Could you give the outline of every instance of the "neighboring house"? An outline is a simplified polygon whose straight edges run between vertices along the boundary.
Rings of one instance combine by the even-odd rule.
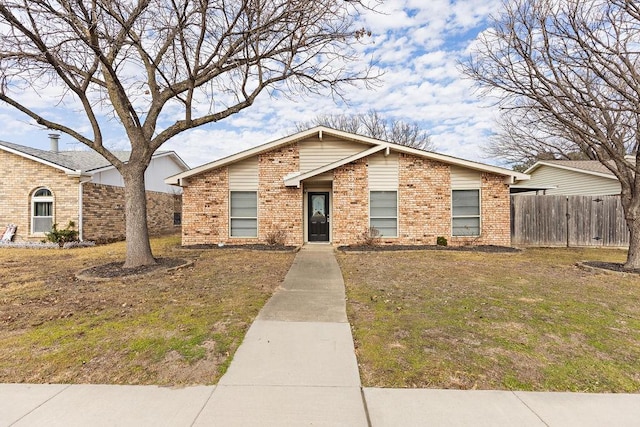
[[[15,224],[17,228],[14,240],[42,240],[45,232],[50,231],[54,222],[63,228],[72,220],[82,240],[96,240],[103,241],[123,239],[125,234],[124,199],[124,185],[121,175],[107,160],[94,151],[58,151],[58,135],[51,135],[51,149],[47,151],[0,141],[0,225]],[[189,169],[175,152],[165,151],[155,153],[145,176],[147,191],[147,206],[150,233],[156,234],[174,230],[174,222],[180,219],[181,203],[180,189],[164,184],[164,178]],[[123,160],[129,159],[129,152],[116,152],[117,157]]]
[[[166,183],[181,186],[183,191],[182,245],[215,244],[246,244],[263,243],[280,234],[287,245],[300,245],[307,242],[328,242],[338,245],[360,244],[372,226],[381,233],[381,244],[434,245],[438,236],[446,237],[450,245],[474,244],[510,245],[510,209],[509,186],[516,179],[526,180],[527,175],[501,168],[407,147],[320,126],[262,145],[167,178]]]
[[[524,173],[530,175],[530,179],[522,183],[518,182],[512,186],[512,193],[519,194],[572,195],[587,195],[592,196],[619,195],[621,191],[621,186],[615,175],[600,162],[593,160],[580,161],[566,160],[546,160],[537,162]]]

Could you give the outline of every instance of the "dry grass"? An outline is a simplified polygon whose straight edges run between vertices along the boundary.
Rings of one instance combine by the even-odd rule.
[[[510,254],[426,251],[407,252],[347,253],[338,256],[347,287],[349,317],[352,324],[362,379],[365,386],[479,389],[507,389],[600,392],[640,392],[640,275],[621,276],[584,271],[573,265],[580,260],[623,261],[625,252],[614,250],[555,249],[529,249],[519,254]]]
[[[91,248],[64,250],[0,249],[0,382],[145,384],[178,385],[215,383],[224,372],[251,322],[282,280],[295,254],[236,250],[178,250],[179,237],[165,237],[152,240],[155,256],[197,259],[194,266],[178,271],[131,279],[119,279],[95,283],[74,280],[74,272],[93,265],[123,260],[124,244],[119,243]]]

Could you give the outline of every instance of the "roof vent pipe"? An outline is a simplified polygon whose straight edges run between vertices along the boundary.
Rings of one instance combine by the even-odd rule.
[[[51,133],[50,135],[49,133],[50,143],[50,151],[54,153],[58,153],[59,151],[59,142],[60,136],[59,134]]]

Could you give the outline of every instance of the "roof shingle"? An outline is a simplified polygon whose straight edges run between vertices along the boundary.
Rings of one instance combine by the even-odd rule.
[[[63,151],[55,152],[39,149],[3,141],[0,141],[0,145],[59,166],[67,169],[76,170],[80,170],[83,172],[90,172],[94,170],[106,167],[111,166],[110,162],[98,153],[92,150]],[[130,151],[111,151],[115,156],[122,161],[127,161],[130,155]],[[164,151],[157,151],[155,155],[164,153]]]

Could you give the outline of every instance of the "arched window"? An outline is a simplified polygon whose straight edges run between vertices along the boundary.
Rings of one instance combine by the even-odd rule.
[[[50,190],[46,188],[39,188],[33,193],[32,200],[32,224],[31,222],[32,233],[43,233],[51,231],[53,223],[53,196]]]

